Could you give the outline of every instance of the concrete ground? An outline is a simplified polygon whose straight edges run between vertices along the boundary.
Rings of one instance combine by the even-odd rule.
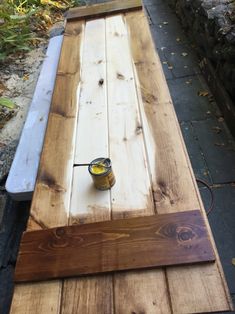
[[[175,14],[168,6],[164,0],[144,0],[145,6],[154,40],[159,54],[185,141],[196,178],[206,181],[214,192],[214,207],[209,216],[209,220],[221,259],[232,297],[235,301],[235,268],[232,264],[232,258],[235,258],[235,142],[227,128],[219,109],[201,73],[193,46],[188,37],[184,34]],[[0,232],[0,313],[8,313],[12,290],[12,279],[21,232],[25,228],[30,203],[16,203],[7,198],[4,192],[0,190],[0,219],[1,223]],[[210,206],[211,197],[207,188],[200,184],[200,190],[206,209]],[[103,1],[88,1],[93,3]]]

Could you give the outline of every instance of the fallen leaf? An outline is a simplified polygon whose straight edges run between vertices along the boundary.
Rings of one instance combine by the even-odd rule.
[[[211,130],[215,131],[215,133],[219,134],[220,132],[221,134],[222,130],[220,127],[216,126],[211,128],[213,129]]]
[[[2,97],[0,97],[0,106],[6,107],[10,109],[15,109],[16,107],[15,103],[10,99]]]
[[[234,265],[235,267],[235,258],[232,258],[232,265]]]
[[[219,117],[218,120],[218,122],[223,122],[224,120],[224,118],[223,117]]]
[[[188,55],[188,53],[184,52],[183,52],[180,54],[184,57]]]
[[[185,83],[189,85],[190,84],[192,84],[192,79],[190,79],[185,82]]]
[[[178,36],[176,39],[177,42],[180,42],[181,40]]]
[[[214,145],[216,146],[223,147],[226,145],[223,143],[215,143]]]
[[[169,67],[168,65],[168,69],[172,70],[173,68],[174,67],[170,65]]]
[[[164,21],[163,24],[166,25],[169,23],[166,21]]]
[[[199,91],[198,94],[198,96],[205,97],[209,95],[209,92],[207,91]]]
[[[6,89],[7,89],[4,84],[0,81],[0,94],[1,96]]]
[[[213,102],[214,100],[213,94],[212,96],[211,94],[208,98],[209,102]]]
[[[23,80],[26,81],[29,79],[29,75],[27,74],[26,73],[23,77]]]
[[[163,64],[167,64],[167,61],[163,61]]]

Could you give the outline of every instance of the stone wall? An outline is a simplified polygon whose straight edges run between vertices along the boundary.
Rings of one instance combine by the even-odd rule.
[[[235,104],[235,0],[167,0],[172,8],[173,7],[180,19],[185,30],[195,40],[201,56],[206,57],[210,60],[218,76],[223,83],[225,88]]]

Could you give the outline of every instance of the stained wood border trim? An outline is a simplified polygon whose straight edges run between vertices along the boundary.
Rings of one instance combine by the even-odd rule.
[[[69,10],[67,16],[67,20],[72,20],[76,19],[77,20],[86,18],[96,18],[103,17],[109,14],[115,14],[127,12],[135,10],[142,9],[142,4],[141,0],[120,0],[118,1],[114,1],[98,4],[87,6],[80,7],[72,9]]]
[[[197,185],[177,119],[158,55],[155,51],[148,24],[143,12],[126,13],[126,20],[130,34],[130,40],[133,60],[139,82],[137,85],[141,92],[140,99],[142,99],[149,124],[152,125],[153,134],[156,145],[156,170],[152,171],[156,174],[156,185],[154,185],[154,194],[156,205],[156,209],[158,213],[174,212],[200,207],[205,221],[216,256],[216,263],[202,265],[196,264],[189,267],[172,267],[166,268],[166,273],[169,296],[171,300],[172,313],[204,313],[233,310],[233,307],[221,264],[216,248]],[[188,287],[181,293],[179,293],[179,287]],[[148,80],[151,75],[154,79]]]
[[[124,219],[80,225],[68,226],[28,232],[24,233],[21,243],[20,251],[16,267],[15,278],[16,282],[34,281],[67,277],[133,269],[158,267],[168,265],[180,265],[211,261],[215,260],[213,249],[210,242],[204,220],[199,210]]]

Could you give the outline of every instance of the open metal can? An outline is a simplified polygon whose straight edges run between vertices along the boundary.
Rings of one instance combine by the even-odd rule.
[[[93,180],[95,187],[100,190],[107,190],[111,188],[115,183],[116,182],[114,174],[112,169],[111,160],[108,158],[101,158],[103,157],[95,159],[91,162],[88,168],[89,171]]]

